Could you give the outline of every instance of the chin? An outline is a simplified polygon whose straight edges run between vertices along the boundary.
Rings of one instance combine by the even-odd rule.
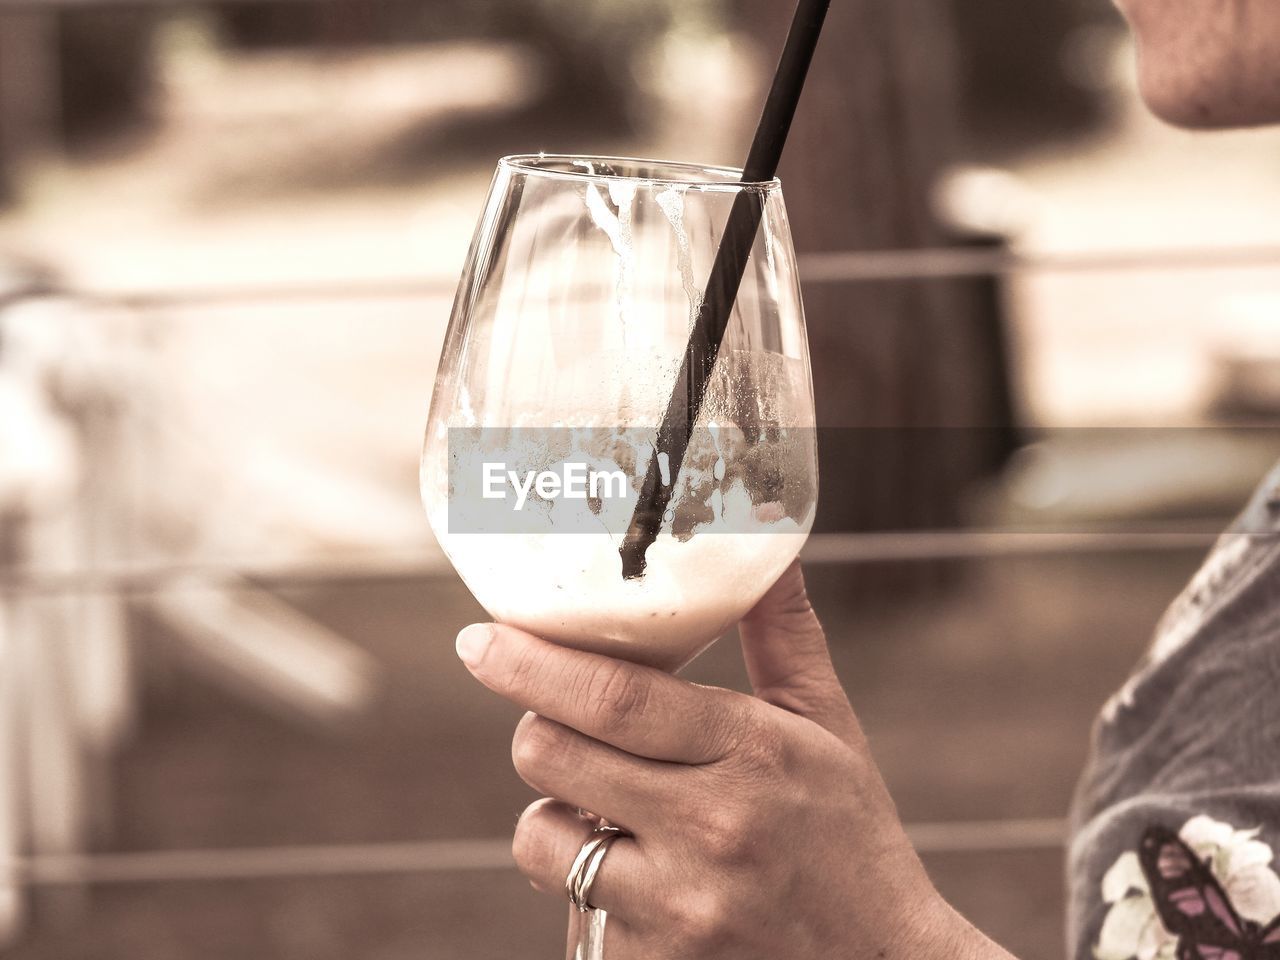
[[[1250,3],[1204,2],[1200,0],[1168,0],[1156,5],[1146,0],[1121,0],[1121,8],[1129,20],[1137,41],[1139,82],[1143,99],[1154,114],[1173,125],[1198,129],[1240,127],[1280,122],[1280,3],[1267,0],[1267,5],[1244,17],[1239,11]]]
[[[1190,129],[1218,129],[1247,125],[1253,122],[1266,122],[1261,120],[1252,120],[1230,105],[1229,100],[1206,84],[1172,83],[1163,75],[1152,76],[1140,67],[1139,81],[1142,98],[1149,110],[1160,119],[1172,125]]]
[[[1268,102],[1255,98],[1244,98],[1231,84],[1217,84],[1208,82],[1175,84],[1162,77],[1149,78],[1144,74],[1139,77],[1143,100],[1152,113],[1169,124],[1189,129],[1229,129],[1280,123],[1280,96]]]

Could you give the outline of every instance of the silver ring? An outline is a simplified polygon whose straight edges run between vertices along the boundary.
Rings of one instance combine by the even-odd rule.
[[[595,828],[590,836],[582,845],[571,867],[565,882],[565,887],[569,900],[579,911],[584,913],[594,909],[589,903],[590,892],[610,844],[620,837],[628,835],[617,827],[602,825]]]

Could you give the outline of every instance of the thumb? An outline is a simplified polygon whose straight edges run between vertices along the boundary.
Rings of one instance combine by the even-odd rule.
[[[747,672],[757,698],[813,721],[851,745],[861,740],[861,732],[846,695],[835,673],[823,629],[809,601],[800,564],[796,560],[738,625]]]

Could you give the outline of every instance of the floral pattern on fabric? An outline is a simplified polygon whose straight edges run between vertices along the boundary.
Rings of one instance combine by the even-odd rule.
[[[1280,916],[1280,877],[1272,868],[1273,848],[1257,838],[1259,829],[1241,830],[1203,815],[1188,819],[1177,836],[1205,863],[1241,918],[1262,925]],[[1098,960],[1178,960],[1178,937],[1163,926],[1137,851],[1122,854],[1102,878],[1102,897],[1109,906],[1094,953]]]

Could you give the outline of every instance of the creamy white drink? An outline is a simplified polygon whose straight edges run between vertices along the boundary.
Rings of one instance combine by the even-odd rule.
[[[648,550],[646,575],[638,580],[623,580],[618,549],[621,537],[607,533],[450,533],[443,503],[431,513],[432,526],[448,556],[477,599],[495,619],[561,643],[674,671],[686,664],[748,612],[800,551],[812,521],[812,514],[801,524],[788,517],[772,519],[767,511],[753,510],[747,497],[730,495],[725,508],[736,515],[723,525],[733,532],[701,532],[683,541],[665,531]]]
[[[729,352],[711,380],[708,399],[675,481],[676,492],[657,539],[648,550],[644,577],[624,580],[619,552],[652,451],[653,429],[614,426],[599,409],[569,405],[485,418],[464,396],[427,436],[421,477],[423,501],[434,533],[462,579],[493,618],[565,644],[671,670],[681,668],[746,614],[798,554],[812,524],[817,496],[816,449],[805,366],[773,353]],[[584,361],[593,371],[640,366],[634,359],[603,354]],[[670,370],[649,377],[662,382],[653,399],[669,393]],[[625,405],[615,398],[599,406],[613,412]]]

